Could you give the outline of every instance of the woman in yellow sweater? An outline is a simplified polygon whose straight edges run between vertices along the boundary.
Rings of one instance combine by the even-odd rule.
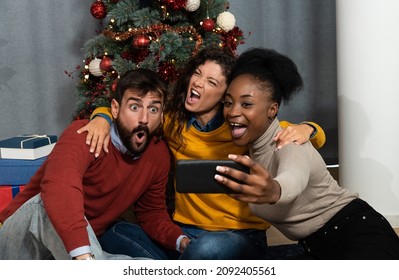
[[[227,78],[235,60],[234,56],[219,49],[204,49],[189,61],[184,71],[175,85],[165,108],[165,121],[163,126],[167,142],[176,160],[185,159],[227,159],[228,154],[246,154],[247,150],[232,143],[229,128],[224,121],[222,113],[223,105],[222,99],[227,87]],[[181,248],[176,248],[181,254],[180,259],[263,259],[267,250],[266,230],[270,224],[252,214],[247,203],[240,202],[225,194],[189,194],[175,192],[175,209],[173,213],[173,220],[181,226],[186,235],[181,237],[187,240]],[[117,224],[107,232],[103,245],[105,250],[111,253],[122,253],[138,257],[137,247],[150,248],[141,256],[156,258],[166,258],[171,255],[164,254],[162,249],[148,240],[136,246],[127,246],[128,243],[139,243],[137,236],[141,234],[134,225],[125,223],[122,230]],[[323,131],[315,122],[296,125],[291,125],[275,137],[276,147],[295,141],[299,144],[307,142],[312,134],[311,141],[316,148],[320,148],[325,142],[325,136]],[[109,126],[102,118],[97,117],[92,120],[88,126],[82,128],[78,132],[88,131],[87,141],[91,146],[90,150],[98,154],[103,146],[106,151]],[[107,117],[107,108],[99,108],[92,114]],[[290,123],[282,122],[283,127],[287,127]]]

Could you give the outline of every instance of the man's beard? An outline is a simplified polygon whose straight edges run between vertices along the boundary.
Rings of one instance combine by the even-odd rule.
[[[127,149],[131,154],[136,155],[140,154],[146,149],[150,142],[153,136],[153,134],[149,132],[148,126],[144,125],[140,125],[135,128],[131,131],[130,131],[121,123],[119,119],[116,119],[116,124],[120,138],[122,142]],[[143,142],[139,141],[143,140]]]

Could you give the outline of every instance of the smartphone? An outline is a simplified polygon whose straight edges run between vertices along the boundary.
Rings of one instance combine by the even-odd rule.
[[[176,191],[182,193],[234,193],[236,192],[215,180],[214,176],[220,173],[216,171],[216,166],[227,166],[249,174],[249,168],[231,160],[178,160],[176,163]],[[228,176],[223,174],[226,177],[237,182],[237,180]]]

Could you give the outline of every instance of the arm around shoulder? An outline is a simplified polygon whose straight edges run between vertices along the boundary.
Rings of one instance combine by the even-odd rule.
[[[319,149],[325,144],[326,138],[324,131],[317,123],[311,122],[306,121],[299,124],[292,124],[286,121],[280,121],[280,125],[283,129],[283,131],[279,132],[275,139],[277,141],[280,148],[285,145],[292,142],[296,142],[298,144],[302,144],[310,140],[313,146],[317,149]]]
[[[316,149],[320,149],[325,144],[326,140],[326,136],[324,131],[321,126],[314,122],[303,122],[303,123],[311,126],[314,128],[314,132],[312,134],[310,138],[310,140],[312,144]]]
[[[90,151],[92,154],[94,151],[97,158],[100,154],[102,149],[106,152],[108,152],[108,147],[110,139],[110,128],[112,124],[113,120],[110,107],[100,107],[95,109],[90,117],[90,122],[76,132],[80,133],[87,132],[86,141],[87,145],[90,145]]]
[[[112,122],[113,118],[111,112],[111,108],[109,107],[97,107],[93,112],[90,117],[90,119],[91,121],[94,117],[104,115],[108,116],[111,120]]]

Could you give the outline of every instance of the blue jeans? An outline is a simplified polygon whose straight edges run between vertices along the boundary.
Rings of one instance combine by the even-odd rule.
[[[70,255],[65,248],[61,239],[54,228],[48,216],[42,201],[40,193],[27,201],[12,215],[4,221],[3,225],[0,229],[0,259],[11,260],[29,260],[58,259],[66,260],[71,259]],[[96,259],[131,259],[129,256],[111,255],[103,251],[91,226],[88,224],[87,228],[91,250]]]
[[[265,230],[248,229],[238,230],[216,231],[207,231],[193,226],[185,225],[181,225],[182,228],[186,235],[191,238],[191,242],[179,259],[196,260],[196,259],[213,260],[235,260],[258,259],[263,259],[267,250],[266,234]]]
[[[157,244],[149,238],[149,237],[142,229],[139,225],[126,222],[118,222],[107,229],[99,239],[101,245],[103,250],[111,254],[122,254],[137,258],[145,258],[161,260],[172,259],[168,254],[168,250]]]
[[[202,259],[227,260],[232,259],[262,259],[267,249],[266,235],[264,230],[240,230],[216,231],[208,231],[192,226],[180,225],[185,234],[192,240],[182,255],[176,251],[168,250],[150,239],[138,225],[125,222],[119,222],[108,229],[99,239],[102,248],[109,253],[116,254],[124,254],[133,257],[140,257],[156,259],[191,259],[195,260]]]

